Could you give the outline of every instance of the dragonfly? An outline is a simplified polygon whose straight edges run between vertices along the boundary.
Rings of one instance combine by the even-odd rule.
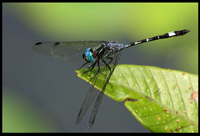
[[[153,41],[160,39],[170,38],[173,37],[182,36],[191,31],[187,29],[183,29],[185,30],[174,31],[160,35],[130,43],[126,44],[119,44],[118,42],[114,41],[83,41],[61,42],[39,42],[34,45],[34,49],[35,51],[43,54],[52,55],[64,61],[71,63],[76,63],[74,64],[80,63],[80,59],[81,59],[86,62],[84,63],[83,63],[79,69],[80,69],[86,65],[88,65],[88,70],[83,73],[82,75],[87,73],[93,70],[96,65],[98,67],[97,68],[96,72],[89,82],[90,82],[92,79],[93,83],[90,89],[83,102],[77,118],[76,123],[77,124],[81,121],[83,117],[94,100],[97,97],[96,101],[95,101],[93,110],[88,123],[88,129],[90,129],[93,124],[99,108],[106,88],[107,84],[109,84],[109,80],[114,70],[117,65],[121,55],[123,49],[124,49],[143,43]],[[94,88],[95,84],[98,80],[99,75],[103,73],[105,77],[105,79],[101,87],[101,91],[100,92]]]

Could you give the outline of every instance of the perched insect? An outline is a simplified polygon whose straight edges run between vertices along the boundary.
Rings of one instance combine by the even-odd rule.
[[[98,68],[98,69],[96,73],[90,80],[94,80],[93,85],[84,100],[77,118],[76,123],[78,124],[81,120],[87,111],[89,107],[94,100],[97,95],[98,95],[98,97],[95,102],[92,114],[91,115],[88,125],[88,129],[91,129],[90,128],[94,122],[97,113],[104,94],[105,89],[114,70],[117,65],[121,55],[121,51],[132,46],[147,42],[148,42],[160,39],[182,36],[191,31],[187,29],[182,30],[170,32],[165,34],[145,39],[139,41],[133,42],[126,44],[120,44],[114,41],[85,41],[63,42],[39,42],[34,45],[34,50],[37,52],[44,54],[52,55],[63,60],[67,62],[77,63],[79,62],[75,59],[77,58],[81,58],[81,52],[82,54],[82,58],[86,61],[79,69],[89,63],[93,63],[89,66],[88,70],[83,73],[84,74],[92,70],[97,64]],[[103,74],[106,75],[104,83],[101,88],[101,92],[98,91],[94,89],[94,86],[97,80],[99,75],[102,71],[106,71],[107,72]]]

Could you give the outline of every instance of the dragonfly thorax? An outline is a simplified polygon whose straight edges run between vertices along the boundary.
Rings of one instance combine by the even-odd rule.
[[[87,48],[83,54],[82,56],[84,60],[90,63],[94,62],[95,60],[93,56],[93,53],[91,52],[93,52],[91,48]]]

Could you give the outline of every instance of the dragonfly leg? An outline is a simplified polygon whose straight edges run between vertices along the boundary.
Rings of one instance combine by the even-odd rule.
[[[95,75],[90,79],[88,83],[95,77],[96,77],[96,76],[100,71],[99,60],[97,61],[98,69]]]
[[[102,60],[107,67],[108,67],[110,71],[111,73],[111,69],[109,65],[102,59]]]
[[[80,69],[85,65],[89,63],[88,62],[84,63],[80,68],[76,69],[78,70]]]
[[[109,65],[112,60],[107,64],[102,58],[103,63],[109,68],[109,69],[111,73],[111,69]],[[107,76],[105,74],[101,73],[102,75]],[[108,57],[108,59],[113,59],[110,57]]]
[[[107,57],[107,59],[111,59],[110,60],[108,64],[103,60],[102,60],[107,67],[109,68],[109,69],[111,73],[111,69],[109,65],[112,61],[114,59],[111,57]],[[108,84],[112,86],[113,88],[113,85],[108,82]]]
[[[92,70],[96,64],[98,62],[96,61],[88,68],[90,69],[84,72],[83,73],[82,75]]]
[[[113,58],[111,57],[106,57],[111,60],[110,61],[109,63],[108,61],[108,65],[112,62]]]
[[[107,85],[109,84],[111,87],[112,89],[113,87],[113,85],[112,84],[108,82]]]

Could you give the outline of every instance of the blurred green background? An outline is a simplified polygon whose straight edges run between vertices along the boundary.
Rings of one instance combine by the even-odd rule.
[[[120,43],[127,43],[143,39],[177,30],[188,29],[192,31],[183,37],[173,38],[146,43],[133,47],[123,51],[119,64],[125,64],[148,65],[185,71],[191,73],[198,74],[198,3],[3,3],[3,21],[2,19],[3,29],[2,33],[3,41],[3,93],[2,124],[3,132],[149,132],[149,131],[140,124],[126,109],[122,103],[118,103],[105,96],[102,103],[94,124],[89,131],[87,129],[87,123],[92,110],[90,109],[80,124],[76,126],[75,121],[84,98],[87,92],[90,87],[87,83],[78,78],[74,72],[79,66],[68,64],[51,57],[39,54],[33,51],[33,46],[36,42],[45,41],[65,41],[88,40],[100,40],[117,41]]]

